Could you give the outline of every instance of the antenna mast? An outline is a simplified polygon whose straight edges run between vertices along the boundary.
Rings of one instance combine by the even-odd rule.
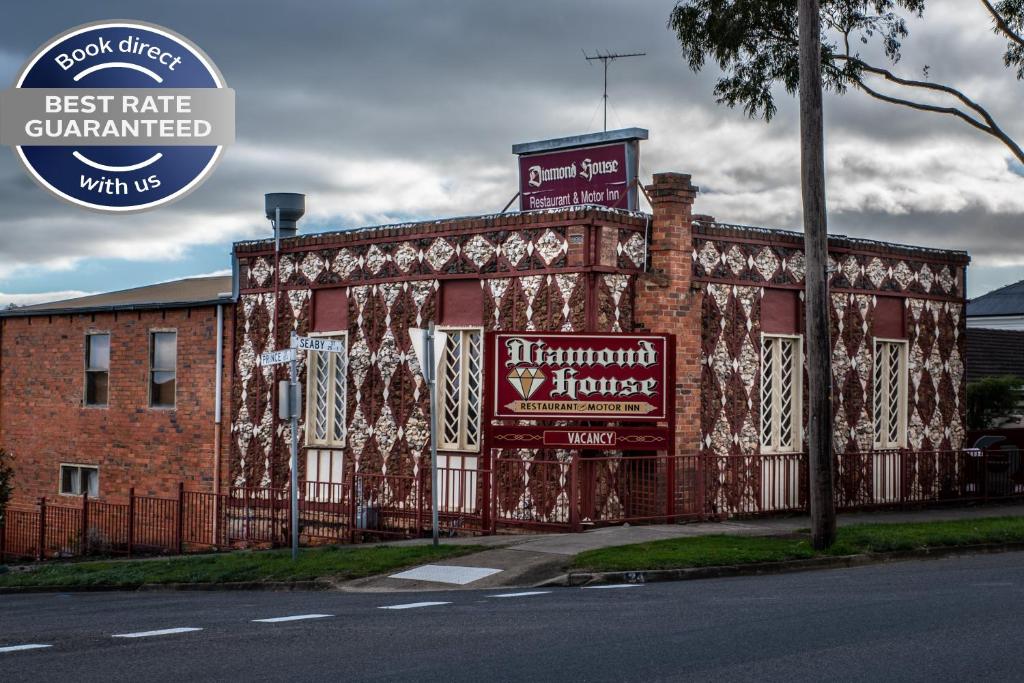
[[[591,56],[584,51],[585,59],[589,62],[597,60],[602,61],[604,69],[604,90],[603,94],[604,106],[604,131],[607,131],[608,84],[608,67],[610,62],[616,59],[645,56],[645,52],[631,53],[603,53],[596,51],[595,55]]]

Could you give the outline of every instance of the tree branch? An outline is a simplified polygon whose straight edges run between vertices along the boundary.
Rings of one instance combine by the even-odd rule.
[[[998,29],[1008,38],[1013,42],[1024,48],[1024,37],[1022,37],[1012,29],[1006,21],[989,0],[980,0],[983,5],[992,16]]]
[[[873,89],[857,76],[851,76],[851,81],[866,93],[879,100],[919,110],[945,114],[957,117],[979,130],[1000,140],[1020,162],[1024,164],[1024,150],[1008,135],[1000,127],[986,109],[955,88],[941,84],[902,78],[887,70],[867,64],[858,58],[847,55],[835,55],[835,59],[847,61],[868,73],[880,76],[886,80],[905,87],[924,89],[949,95],[957,99],[983,120],[980,121],[959,108],[933,105],[883,94]]]

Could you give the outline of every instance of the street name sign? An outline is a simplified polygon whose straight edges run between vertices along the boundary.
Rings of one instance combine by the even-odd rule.
[[[293,350],[316,351],[320,352],[343,353],[347,350],[343,341],[320,337],[306,337],[293,334],[291,338],[291,347]]]
[[[264,352],[259,357],[261,366],[271,366],[290,362],[296,360],[297,354],[294,348]]]

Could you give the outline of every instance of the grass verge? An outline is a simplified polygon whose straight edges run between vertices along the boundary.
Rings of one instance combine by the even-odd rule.
[[[90,587],[135,588],[144,584],[217,584],[233,582],[282,582],[321,579],[353,579],[377,574],[408,566],[469,554],[480,549],[474,546],[369,546],[325,547],[302,549],[296,562],[292,562],[289,550],[243,551],[212,555],[175,557],[166,559],[95,561],[55,564],[49,564],[33,571],[0,573],[0,588],[23,587],[86,588]]]
[[[777,537],[756,537],[720,535],[674,539],[587,551],[576,556],[573,563],[573,569],[584,571],[624,571],[687,568],[760,563],[868,553],[877,553],[998,543],[1024,542],[1024,517],[998,517],[994,518],[917,523],[865,524],[840,527],[835,545],[826,552],[812,550],[808,535]]]

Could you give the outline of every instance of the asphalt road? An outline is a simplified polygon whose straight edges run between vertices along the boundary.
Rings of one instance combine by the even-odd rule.
[[[195,682],[209,680],[501,680],[716,680],[1022,680],[1024,672],[1024,553],[1008,553],[785,575],[659,584],[620,588],[560,589],[529,596],[526,589],[395,594],[214,592],[0,595],[0,680],[166,680]],[[201,630],[126,638],[113,636],[181,628]],[[252,620],[315,614],[332,616],[260,623]],[[420,602],[449,603],[398,609],[380,608]],[[33,644],[51,647],[7,652],[3,648]],[[506,592],[518,597],[491,597]]]

